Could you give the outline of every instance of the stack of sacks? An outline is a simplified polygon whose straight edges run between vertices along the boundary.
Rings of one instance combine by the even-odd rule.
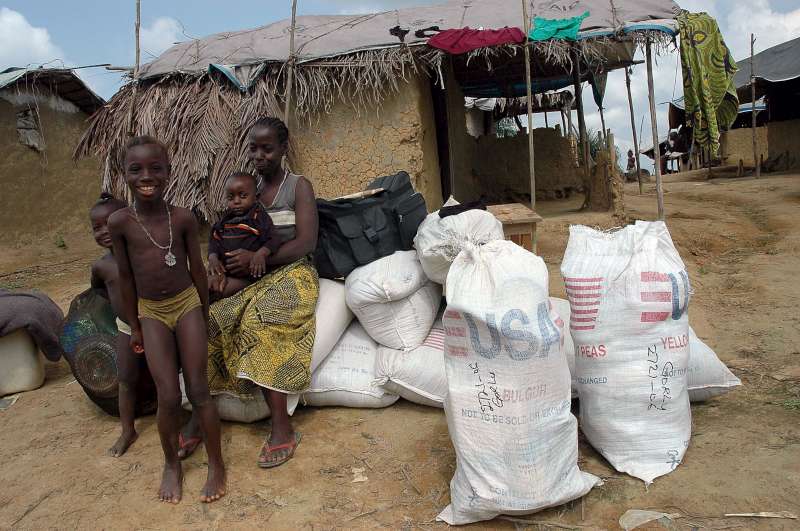
[[[458,214],[441,218],[438,211],[429,214],[419,227],[413,243],[423,269],[428,278],[439,284],[444,285],[451,265],[465,244],[482,245],[491,241],[504,239],[502,223],[492,214],[484,210],[471,210]],[[443,206],[447,207],[460,204],[451,197]]]
[[[43,385],[45,378],[45,372],[43,360],[38,348],[31,337],[25,329],[19,329],[0,338],[0,397],[15,393],[37,389]]]
[[[606,233],[582,226],[570,226],[570,237],[561,267],[571,307],[570,327],[576,355],[575,374],[580,400],[581,427],[589,442],[617,469],[650,483],[657,477],[672,472],[682,460],[689,443],[691,426],[687,373],[689,363],[688,324],[689,282],[685,267],[663,222],[639,222],[615,232]]]
[[[428,336],[421,346],[409,351],[403,351],[380,346],[375,368],[377,381],[386,390],[414,403],[434,407],[442,408],[447,391],[447,383],[444,365],[444,330],[440,316],[436,321]]]
[[[319,294],[315,312],[316,318],[316,329],[310,370],[313,374],[322,363],[330,354],[352,321],[354,316],[345,303],[345,288],[343,282],[325,279],[320,279]],[[270,416],[270,411],[261,391],[253,385],[253,394],[248,396],[236,396],[223,393],[213,396],[222,420],[247,423],[259,421]],[[287,397],[287,408],[290,415],[294,412],[299,402],[300,395],[294,394]],[[192,408],[184,394],[183,406],[187,409]]]
[[[688,340],[689,348],[688,387],[689,398],[691,402],[701,402],[726,393],[741,384],[740,379],[736,377],[718,357],[714,351],[698,338],[690,325],[688,338],[681,338],[682,342]],[[565,333],[564,340],[564,349],[570,368],[573,386],[573,397],[577,397],[577,385],[575,379],[575,351],[571,333]],[[566,323],[570,323],[570,309],[569,302],[563,299],[551,297],[551,302],[555,310]]]
[[[440,286],[428,280],[414,251],[398,251],[393,254],[356,269],[346,279],[346,302],[368,334],[381,345],[399,350],[409,350],[419,347],[429,334],[441,304],[442,291]]]
[[[303,402],[312,406],[340,406],[358,408],[380,408],[390,406],[400,398],[396,395],[387,392],[375,382],[375,367],[378,345],[365,331],[359,323],[354,321],[344,333],[330,354],[313,374],[311,386],[303,395]]]
[[[445,331],[445,364],[448,392],[444,405],[450,434],[457,457],[457,467],[450,484],[451,503],[437,518],[455,526],[490,519],[502,514],[526,514],[573,500],[586,494],[599,480],[595,476],[579,471],[577,422],[570,410],[570,375],[561,344],[562,334],[548,300],[548,271],[542,259],[509,241],[494,241],[482,246],[467,245],[453,263],[447,278],[447,308],[443,320]]]

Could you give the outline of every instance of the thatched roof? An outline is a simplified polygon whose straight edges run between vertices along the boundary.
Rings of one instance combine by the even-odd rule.
[[[154,134],[170,147],[175,178],[167,195],[176,204],[194,209],[207,219],[214,219],[222,206],[222,179],[231,171],[242,166],[244,159],[244,133],[259,116],[280,114],[286,88],[286,65],[288,60],[289,20],[258,28],[217,34],[173,46],[140,71],[140,83],[125,85],[94,118],[76,150],[76,157],[95,154],[105,159],[104,187],[117,195],[127,195],[122,177],[121,152],[132,122],[136,134]],[[518,0],[457,0],[438,6],[396,10],[362,16],[298,16],[292,106],[296,117],[306,121],[330,109],[337,100],[351,103],[356,113],[379,105],[385,97],[398,91],[410,75],[427,74],[441,80],[445,53],[425,46],[426,39],[414,32],[434,26],[444,29],[468,26],[491,28],[523,25],[522,8]],[[581,28],[579,47],[583,63],[599,68],[616,68],[631,61],[634,46],[647,35],[662,43],[676,35],[678,6],[670,0],[532,0],[530,16],[569,16],[590,11]],[[477,70],[492,73],[481,83],[503,83],[504,96],[519,96],[509,79],[519,82],[522,45],[480,49],[458,58],[457,79]],[[534,75],[542,77],[558,74],[563,87],[572,66],[572,45],[561,41],[534,42]],[[403,43],[388,30],[397,26],[408,31]]]
[[[85,113],[90,115],[102,107],[105,101],[95,93],[70,69],[44,68],[20,68],[12,67],[0,72],[0,90],[26,89],[31,90],[47,88],[54,94],[73,104]]]

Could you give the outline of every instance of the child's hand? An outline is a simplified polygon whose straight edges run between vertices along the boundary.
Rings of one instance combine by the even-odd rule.
[[[256,252],[253,256],[251,260],[250,267],[250,275],[255,278],[259,278],[263,276],[266,271],[266,254],[261,252]]]
[[[136,354],[144,354],[143,339],[141,330],[132,330],[129,344],[132,351]]]
[[[220,261],[216,255],[209,255],[208,270],[209,277],[220,276],[224,276],[226,272],[224,265]]]

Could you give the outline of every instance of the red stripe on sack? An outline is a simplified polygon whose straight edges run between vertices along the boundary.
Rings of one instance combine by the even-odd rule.
[[[641,312],[641,322],[644,323],[659,322],[664,321],[672,314],[669,312]]]
[[[581,331],[582,330],[592,330],[596,327],[594,325],[586,326],[575,326],[571,325],[569,329]]]
[[[571,317],[571,322],[577,322],[582,323],[591,322],[595,322],[597,318],[595,317],[573,317],[572,319]]]
[[[446,335],[450,337],[466,337],[466,329],[461,327],[446,327]]]
[[[672,302],[672,292],[641,292],[641,302]]]
[[[590,290],[598,291],[601,289],[601,285],[576,285],[566,284],[566,290],[581,290],[585,291]]]
[[[564,280],[566,282],[601,282],[603,279],[603,277],[583,278],[569,277],[565,277]]]
[[[568,296],[574,298],[580,299],[591,298],[597,299],[600,295],[597,293],[569,293],[568,291]]]
[[[460,319],[462,318],[460,312],[455,311],[451,310],[447,310],[444,315],[445,318]]]
[[[655,272],[641,272],[641,282],[669,282],[670,280],[668,275],[666,274]]]
[[[593,301],[571,301],[571,305],[574,306],[596,306],[600,303],[599,299],[597,299]]]
[[[596,314],[598,311],[597,307],[592,309],[577,309],[572,311],[572,314]]]
[[[455,357],[467,357],[467,349],[462,347],[446,346],[445,351],[448,355]]]

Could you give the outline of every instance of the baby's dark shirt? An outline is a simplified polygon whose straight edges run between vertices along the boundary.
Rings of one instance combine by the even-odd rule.
[[[227,212],[223,218],[213,226],[210,235],[208,253],[217,255],[220,260],[224,261],[225,253],[241,249],[254,252],[265,246],[274,254],[280,246],[281,242],[275,233],[272,221],[268,213],[258,203],[243,215],[238,216],[232,212]]]

